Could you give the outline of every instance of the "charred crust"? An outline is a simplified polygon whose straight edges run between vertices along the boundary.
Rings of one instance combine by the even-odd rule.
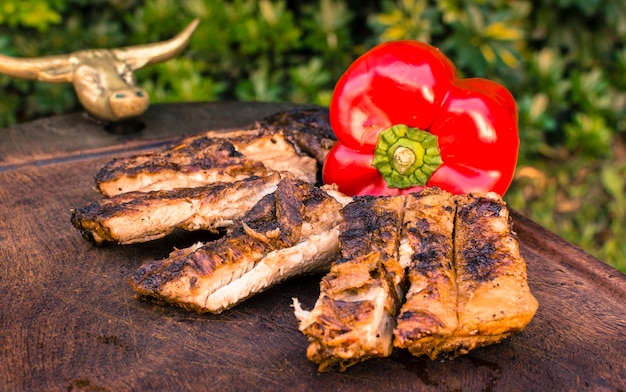
[[[230,158],[240,158],[244,155],[240,153],[231,142],[227,141],[224,141],[220,146],[218,150],[223,153],[225,157]]]
[[[288,179],[284,179],[279,183],[275,193],[276,201],[276,216],[280,232],[281,241],[284,246],[293,246],[300,240],[300,230],[302,225],[304,212],[304,205],[302,201],[303,197],[303,190],[296,184],[294,180]]]
[[[465,235],[464,244],[460,252],[460,264],[456,266],[467,274],[467,278],[480,283],[491,281],[497,277],[510,262],[507,252],[499,247],[501,240],[498,234],[494,234],[487,230],[483,232],[476,229],[485,227],[491,219],[502,218],[502,213],[507,210],[504,202],[500,199],[488,197],[469,195],[467,203],[458,205],[457,221],[472,230]],[[507,221],[510,230],[511,221],[510,216]]]
[[[242,172],[249,171],[253,168],[264,168],[263,162],[252,161],[243,156],[230,141],[226,141],[222,139],[211,139],[212,143],[203,148],[183,149],[174,148],[161,153],[136,155],[125,159],[114,159],[101,168],[94,178],[97,184],[114,180],[123,176],[135,176],[141,173],[147,174],[171,171],[172,172],[190,172],[215,168],[223,168],[235,172]],[[203,145],[200,140],[193,142]]]
[[[476,223],[476,220],[500,216],[500,212],[505,208],[506,208],[502,201],[490,198],[470,195],[469,197],[470,203],[459,206],[457,213],[457,219],[460,219],[470,225]]]
[[[91,219],[99,210],[97,202],[92,202],[85,206],[74,209],[71,212],[70,221],[74,226],[80,230],[82,227],[81,221],[87,219]]]
[[[398,321],[410,322],[416,324],[407,324],[415,326],[412,328],[404,328],[397,331],[397,336],[404,340],[405,339],[418,339],[424,336],[431,335],[437,330],[445,327],[445,324],[435,315],[430,312],[418,310],[407,310],[400,313],[398,317]]]
[[[319,165],[322,165],[327,154],[334,145],[337,139],[330,126],[328,108],[321,108],[300,109],[296,109],[279,112],[269,116],[255,124],[255,127],[260,128],[261,132],[268,133],[275,133],[282,132],[285,136],[286,140],[299,151],[316,159]]]
[[[371,234],[376,228],[376,216],[371,207],[371,203],[376,199],[371,197],[358,197],[351,203],[346,206],[340,211],[344,218],[341,231],[340,238],[341,243],[348,248],[351,254],[354,250],[360,250],[361,253],[365,253],[368,251]],[[344,253],[344,257],[350,257],[350,254]]]
[[[437,272],[442,268],[449,269],[447,265],[444,266],[440,260],[447,260],[452,257],[453,247],[451,240],[445,235],[421,231],[417,228],[410,228],[407,230],[412,238],[419,238],[419,240],[414,240],[414,252],[411,258],[411,268],[415,269],[425,274],[432,274]]]
[[[462,266],[472,280],[479,282],[491,281],[496,278],[498,274],[498,270],[502,268],[504,258],[500,251],[498,252],[497,247],[492,243],[473,239],[468,242],[466,247],[462,252],[462,256],[465,261]]]
[[[276,213],[275,194],[269,194],[265,196],[258,202],[247,212],[242,220],[248,225],[256,229],[260,227],[264,222],[270,222]]]
[[[172,274],[177,275],[182,271],[183,265],[182,263],[168,263],[165,267],[159,262],[152,262],[154,263],[145,264],[136,270],[130,281],[131,287],[140,294],[144,295],[148,295],[159,292],[162,286],[171,279]]]
[[[374,306],[371,301],[352,301],[334,300],[325,296],[322,300],[325,310],[319,320],[319,322],[314,329],[318,329],[318,334],[319,338],[326,339],[352,331],[354,325],[369,318],[374,309]]]
[[[410,227],[407,231],[411,236],[417,237],[423,235],[423,233],[428,233],[431,229],[431,225],[429,220],[425,218],[421,218],[412,222],[414,226]]]
[[[307,209],[315,209],[319,206],[330,201],[336,200],[330,196],[323,190],[319,188],[314,186],[306,185],[306,189],[303,201]]]
[[[345,206],[341,211],[344,218],[341,227],[340,240],[342,244],[342,257],[348,258],[364,255],[373,250],[379,250],[389,247],[396,249],[401,226],[402,216],[401,207],[398,211],[393,207],[394,198],[401,198],[401,196],[387,197],[378,197],[364,196],[355,198],[353,202]],[[396,256],[390,254],[385,256]],[[388,250],[383,252],[388,254]]]
[[[411,268],[419,271],[424,274],[435,274],[439,272],[444,266],[440,261],[444,253],[440,250],[431,248],[423,251],[419,252],[413,254],[411,260]]]
[[[100,246],[103,244],[98,243],[95,239],[92,231],[83,229],[77,226],[76,226],[78,229],[82,237],[89,242],[95,245]]]
[[[310,109],[296,109],[279,112],[269,116],[259,122],[258,127],[262,129],[282,131],[288,133],[296,133],[315,134],[316,136],[331,139],[336,139],[329,122],[329,112],[327,108],[312,108]]]

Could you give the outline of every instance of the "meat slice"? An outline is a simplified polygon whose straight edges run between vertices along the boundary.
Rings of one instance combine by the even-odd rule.
[[[408,349],[415,356],[427,355],[432,359],[437,358],[441,352],[447,350],[450,338],[458,328],[456,274],[454,264],[454,253],[453,236],[456,205],[453,195],[437,188],[431,188],[407,195],[402,236],[399,251],[402,264],[408,266],[407,273],[409,285],[405,300],[398,316],[394,343],[396,347]]]
[[[450,344],[459,355],[478,347],[493,344],[522,330],[532,319],[538,307],[538,303],[528,287],[525,261],[519,251],[519,244],[516,236],[512,229],[512,223],[508,209],[500,196],[494,193],[474,194],[458,197],[454,239],[455,243],[455,262],[457,275],[458,305],[458,328]]]
[[[262,197],[275,191],[281,177],[277,171],[265,177],[254,176],[232,182],[220,182],[194,188],[185,188],[163,191],[139,192],[130,192],[93,202],[72,212],[71,221],[85,238],[99,244],[106,242],[115,242],[121,244],[144,242],[164,237],[178,228],[186,230],[203,230],[216,231],[230,227],[247,213]]]
[[[328,193],[338,193],[332,189],[327,192],[303,181],[286,178],[279,183],[275,192],[262,198],[227,235],[217,240],[206,243],[199,243],[189,248],[173,251],[168,258],[141,265],[129,283],[139,296],[151,297],[199,312],[219,313],[255,294],[292,276],[328,269],[330,263],[339,253],[338,226],[341,219],[340,210],[343,204]],[[346,204],[350,198],[341,195],[340,200]]]
[[[281,112],[271,115],[259,122],[258,126],[262,129],[266,129],[274,131],[282,131],[286,136],[288,140],[302,152],[316,159],[319,165],[323,165],[326,156],[337,140],[330,126],[328,108],[323,108],[299,108]]]
[[[266,176],[275,171],[292,173],[295,177],[313,183],[317,180],[317,163],[315,159],[298,153],[282,132],[266,130],[238,130],[227,132],[210,131],[203,134],[186,138],[180,143],[164,151],[155,152],[115,159],[106,164],[95,176],[97,187],[104,195],[109,196],[135,191],[166,190],[200,186],[216,182],[226,182],[239,180],[252,176]]]
[[[404,269],[398,262],[398,245],[400,229],[402,222],[403,196],[377,198],[371,197],[358,198],[342,210],[344,221],[341,225],[341,258],[333,263],[330,271],[320,282],[320,295],[311,311],[304,311],[298,301],[294,299],[295,314],[299,322],[299,328],[308,338],[307,358],[319,366],[320,372],[336,368],[342,371],[348,367],[370,358],[390,356],[393,347],[392,341],[395,318],[403,293]]]

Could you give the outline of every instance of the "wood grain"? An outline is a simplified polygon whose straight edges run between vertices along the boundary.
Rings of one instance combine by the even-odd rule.
[[[40,121],[0,130],[0,259],[0,391],[42,391],[243,390],[310,390],[331,391],[354,390],[447,391],[558,391],[575,390],[626,391],[626,276],[520,215],[512,214],[528,269],[529,284],[540,305],[537,316],[522,333],[505,342],[447,362],[432,362],[397,350],[391,358],[374,360],[352,367],[345,373],[320,373],[305,357],[306,339],[298,331],[290,300],[296,296],[310,309],[318,294],[319,275],[299,278],[269,290],[220,315],[200,315],[135,299],[127,279],[143,261],[164,257],[174,246],[183,247],[207,236],[203,233],[178,233],[150,244],[93,247],[69,223],[70,210],[100,197],[94,190],[93,175],[112,157],[158,147],[180,134],[206,129],[238,127],[289,105],[207,103],[164,105],[146,116],[146,127],[140,134],[119,136],[106,133],[96,125],[86,126],[79,114]]]

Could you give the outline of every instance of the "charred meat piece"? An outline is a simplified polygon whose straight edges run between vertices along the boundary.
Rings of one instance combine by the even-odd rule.
[[[405,248],[413,254],[408,274],[410,286],[394,332],[396,347],[406,348],[415,356],[426,355],[432,359],[457,357],[479,347],[496,343],[523,329],[532,320],[537,308],[537,302],[528,288],[525,261],[520,255],[517,239],[512,231],[508,210],[503,200],[496,193],[454,196],[454,204],[451,196],[435,190],[428,190],[408,196],[401,250]]]
[[[163,191],[139,192],[130,192],[93,202],[72,212],[71,221],[75,227],[81,231],[84,237],[98,244],[109,241],[124,244],[144,242],[164,237],[178,228],[186,230],[203,230],[216,231],[232,226],[236,220],[241,219],[262,197],[275,191],[281,177],[277,171],[265,177],[252,176],[235,182],[219,182],[195,188],[185,188]]]
[[[531,321],[538,307],[537,301],[530,291],[527,281],[526,264],[519,251],[519,244],[516,236],[512,229],[512,224],[508,209],[502,199],[494,193],[457,196],[457,210],[455,226],[455,263],[457,276],[458,304],[458,328],[449,345],[459,354],[463,354],[475,348],[495,343],[520,331]]]
[[[139,296],[150,297],[196,311],[218,313],[271,286],[293,276],[328,269],[331,261],[339,254],[338,226],[341,219],[340,210],[343,205],[325,191],[304,181],[285,178],[279,183],[275,192],[262,198],[229,233],[217,240],[172,252],[168,258],[144,264],[137,270],[130,283]],[[348,202],[350,198],[343,198],[342,202]]]
[[[390,356],[393,348],[392,342],[396,316],[403,293],[404,268],[398,262],[398,242],[402,222],[403,196],[377,198],[369,197],[358,198],[342,210],[344,220],[341,225],[341,258],[332,264],[331,270],[320,282],[320,296],[311,312],[303,310],[298,301],[294,299],[295,314],[299,321],[299,328],[308,338],[307,358],[319,366],[320,372],[336,368],[342,371],[348,367],[370,358]]]
[[[427,355],[432,359],[436,358],[441,352],[446,350],[450,339],[458,328],[456,276],[454,265],[454,254],[453,235],[456,206],[454,196],[437,188],[431,188],[407,195],[403,229],[399,251],[402,264],[408,266],[407,274],[409,285],[405,300],[398,317],[394,343],[396,347],[408,349],[415,356]]]
[[[330,126],[328,108],[320,108],[300,109],[300,108],[274,114],[259,122],[258,126],[262,129],[266,129],[274,131],[282,131],[288,139],[293,144],[302,152],[316,159],[319,165],[323,165],[326,156],[337,140]]]
[[[95,177],[97,187],[104,195],[109,196],[134,191],[168,190],[178,188],[195,187],[217,182],[235,181],[252,176],[266,176],[275,171],[292,173],[296,177],[312,183],[316,182],[317,172],[317,162],[311,157],[299,154],[292,144],[288,142],[282,132],[273,132],[266,130],[241,130],[226,132],[211,131],[204,134],[187,138],[173,147],[164,151],[136,155],[131,157],[115,159],[106,164]]]

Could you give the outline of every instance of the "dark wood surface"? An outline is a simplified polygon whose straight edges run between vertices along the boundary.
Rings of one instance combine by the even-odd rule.
[[[93,176],[110,158],[161,148],[180,134],[242,126],[293,105],[252,103],[190,103],[152,106],[141,119],[146,128],[136,134],[111,134],[82,114],[65,115],[0,129],[0,391],[106,391],[297,390],[336,391],[360,390],[439,391],[626,391],[626,276],[520,215],[512,214],[528,269],[529,284],[540,305],[536,317],[522,333],[501,344],[481,349],[449,362],[432,362],[398,350],[389,358],[361,363],[342,373],[318,373],[315,365],[305,359],[306,339],[299,331],[290,306],[292,297],[297,297],[310,309],[318,294],[319,276],[301,277],[269,290],[220,315],[200,315],[135,299],[127,280],[142,262],[166,256],[174,246],[183,247],[203,238],[201,233],[182,233],[145,245],[93,247],[69,223],[70,210],[100,197],[94,189]]]

